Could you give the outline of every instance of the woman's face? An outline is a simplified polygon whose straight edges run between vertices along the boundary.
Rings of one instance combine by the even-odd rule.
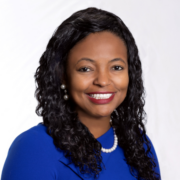
[[[71,49],[68,57],[67,68],[67,82],[64,82],[67,86],[68,93],[73,100],[77,104],[76,109],[78,113],[85,114],[89,116],[98,117],[103,117],[108,116],[122,103],[126,96],[129,82],[128,70],[127,53],[127,49],[123,41],[117,36],[110,32],[104,31],[102,32],[92,33],[80,41]]]

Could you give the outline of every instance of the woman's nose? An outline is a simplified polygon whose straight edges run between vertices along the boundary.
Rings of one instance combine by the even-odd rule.
[[[109,75],[107,71],[102,71],[104,72],[98,72],[94,80],[94,84],[102,87],[109,85],[110,81],[109,79]]]

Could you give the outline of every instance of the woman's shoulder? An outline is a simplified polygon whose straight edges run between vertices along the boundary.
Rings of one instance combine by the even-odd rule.
[[[9,149],[14,148],[18,146],[19,148],[22,147],[26,148],[33,145],[33,148],[35,148],[37,144],[39,148],[42,146],[46,146],[47,144],[49,145],[53,143],[53,141],[52,137],[48,135],[46,131],[47,131],[47,127],[40,123],[37,125],[32,127],[18,135],[14,140],[11,145]]]
[[[33,153],[34,157],[36,155],[38,156],[43,153],[47,158],[47,154],[49,156],[55,155],[53,156],[60,156],[62,155],[57,149],[53,142],[53,138],[47,133],[47,127],[41,123],[40,123],[36,125],[23,132],[16,137],[12,143],[9,149],[9,152],[13,151],[14,152],[18,151],[19,152],[23,153],[27,153],[31,154],[33,151],[34,155]]]
[[[21,133],[15,138],[15,140],[21,138],[26,138],[24,137],[29,138],[33,136],[40,136],[38,135],[43,136],[45,137],[47,133],[46,134],[47,128],[47,127],[41,123],[38,123],[38,124]]]
[[[46,131],[47,131],[47,127],[41,123],[38,123],[38,124],[32,127],[18,135],[15,139],[16,141],[16,139],[27,138],[29,139],[30,137],[30,139],[36,137],[36,138],[40,136],[40,137],[49,138],[49,136]]]
[[[152,158],[153,159],[156,166],[155,167],[155,172],[159,174],[160,176],[160,168],[158,159],[156,151],[154,146],[151,140],[147,134],[146,133],[145,137],[148,141],[149,142],[149,146],[150,150],[148,154],[148,156]],[[148,149],[148,148],[147,144],[144,144],[144,148],[146,152]]]
[[[144,137],[147,141],[149,146],[149,147],[151,151],[155,156],[156,154],[155,149],[153,143],[150,138],[146,133]],[[146,143],[144,143],[144,147],[147,152],[148,147]]]
[[[9,149],[2,173],[2,179],[9,179],[13,180],[18,179],[38,179],[38,177],[40,177],[39,179],[55,179],[56,174],[56,163],[53,162],[58,162],[58,160],[62,155],[63,154],[59,152],[55,146],[53,142],[53,138],[46,133],[47,128],[44,125],[39,123],[39,124],[23,132],[16,137],[12,143]]]

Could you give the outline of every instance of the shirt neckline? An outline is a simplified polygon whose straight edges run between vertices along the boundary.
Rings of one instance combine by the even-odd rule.
[[[107,137],[113,132],[113,128],[111,126],[108,131],[107,131],[99,137],[97,139],[98,141]]]
[[[96,139],[101,143],[101,144],[103,148],[111,148],[113,146],[114,140],[114,132],[113,127],[110,127],[110,129],[102,135]]]

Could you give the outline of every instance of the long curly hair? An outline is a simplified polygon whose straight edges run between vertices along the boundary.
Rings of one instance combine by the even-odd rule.
[[[64,78],[66,78],[66,65],[69,51],[79,41],[87,36],[91,33],[106,31],[112,32],[124,41],[128,50],[129,83],[127,95],[123,102],[117,107],[117,115],[114,111],[111,115],[114,128],[118,137],[118,144],[123,149],[126,160],[126,162],[129,166],[131,174],[138,179],[154,180],[159,179],[155,171],[155,164],[151,150],[151,146],[149,141],[146,137],[146,131],[143,123],[146,121],[146,114],[144,110],[145,100],[144,101],[145,93],[142,78],[142,69],[137,47],[134,39],[131,33],[121,19],[112,13],[96,8],[87,8],[73,14],[60,25],[54,33],[49,41],[45,51],[40,58],[40,64],[35,73],[36,90],[35,93],[38,103],[36,110],[37,115],[42,116],[44,125],[47,127],[47,133],[51,136],[56,147],[63,152],[65,157],[69,159],[69,163],[73,163],[78,166],[82,174],[88,173],[96,179],[98,177],[103,165],[101,154],[101,145],[94,137],[85,125],[81,123],[75,110],[75,104],[72,99],[64,100],[64,92],[60,87]],[[147,147],[145,151],[144,144]]]

